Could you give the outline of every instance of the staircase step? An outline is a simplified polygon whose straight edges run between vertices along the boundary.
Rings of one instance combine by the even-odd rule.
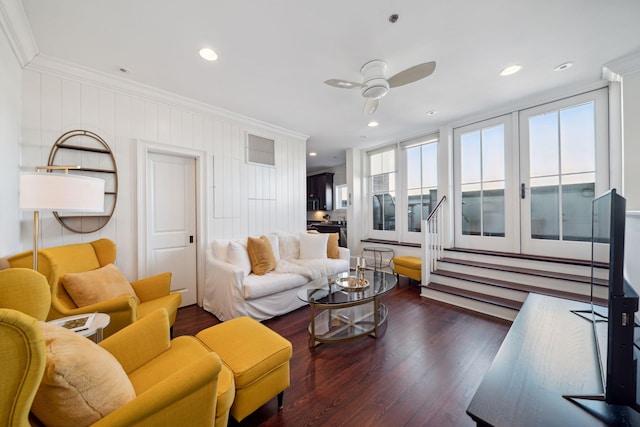
[[[542,257],[526,256],[519,254],[511,254],[499,252],[462,250],[458,249],[444,249],[444,258],[459,260],[464,260],[482,262],[499,265],[520,268],[540,270],[550,272],[555,272],[578,276],[591,277],[591,267],[590,262],[580,262],[576,260],[569,264],[560,262],[561,260],[556,258]],[[608,270],[599,266],[593,272],[596,278],[608,280]]]
[[[470,266],[500,271],[511,272],[533,276],[557,279],[585,283],[591,283],[591,277],[582,275],[570,274],[552,271],[518,267],[508,265],[458,259],[445,257],[438,262]],[[599,286],[608,287],[608,281],[604,279],[595,278],[594,283]]]
[[[449,248],[444,251],[465,253],[496,256],[501,257],[522,259],[555,263],[570,265],[573,265],[589,267],[591,266],[591,260],[584,260],[569,258],[561,258],[555,257],[526,254],[492,251],[461,248]],[[598,262],[594,265],[599,268],[608,268],[608,264]]]
[[[434,290],[464,297],[485,303],[508,308],[515,310],[519,310],[523,304],[523,302],[486,294],[435,283],[431,282],[427,288]]]
[[[437,270],[432,273],[432,281],[426,286],[429,287],[434,283],[438,284],[438,276],[446,277],[505,289],[514,290],[530,293],[535,293],[552,296],[584,302],[590,302],[590,295],[582,294],[543,287],[527,284],[508,281],[456,272],[441,270]],[[606,300],[599,298],[594,298],[594,302],[598,304],[606,305]]]
[[[515,309],[510,308],[495,304],[492,304],[447,292],[443,292],[427,287],[423,287],[421,291],[421,296],[433,300],[470,310],[497,318],[503,319],[512,322],[516,317],[519,311]]]

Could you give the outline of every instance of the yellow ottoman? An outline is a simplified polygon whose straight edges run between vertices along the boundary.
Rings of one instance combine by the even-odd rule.
[[[224,365],[228,367],[233,373],[235,385],[235,396],[230,412],[231,416],[238,422],[242,420],[274,397],[278,396],[278,408],[282,408],[283,392],[290,384],[290,371],[289,362],[292,356],[292,346],[289,341],[257,321],[248,317],[241,317],[215,325],[200,332],[196,335],[205,345],[220,356]]]
[[[422,263],[422,259],[417,257],[411,256],[401,256],[399,257],[395,257],[392,259],[393,263],[393,269],[395,274],[404,276],[417,281],[421,283],[422,277],[421,271]]]

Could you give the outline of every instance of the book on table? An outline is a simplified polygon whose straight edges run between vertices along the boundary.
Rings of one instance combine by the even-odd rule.
[[[92,313],[88,314],[84,314],[67,317],[51,321],[54,325],[61,326],[70,330],[76,332],[84,331],[89,329],[93,321],[95,315]]]

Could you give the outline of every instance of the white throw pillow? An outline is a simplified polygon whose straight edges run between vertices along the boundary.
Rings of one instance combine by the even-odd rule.
[[[320,233],[316,234],[310,234],[303,231],[300,235],[300,259],[327,259],[327,250],[328,234],[324,234]]]
[[[247,251],[246,244],[239,241],[232,241],[228,243],[227,252],[227,262],[232,264],[243,270],[245,277],[251,273],[251,264],[249,256]]]
[[[278,233],[280,259],[299,259],[300,244],[299,233],[283,232]]]
[[[279,242],[278,235],[271,233],[266,236],[270,243],[277,263],[280,259]]]

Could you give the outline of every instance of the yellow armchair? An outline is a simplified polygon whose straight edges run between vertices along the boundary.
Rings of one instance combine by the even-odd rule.
[[[43,275],[31,269],[23,268],[11,268],[0,271],[0,308],[8,308],[16,310],[26,314],[38,320],[46,320],[51,307],[51,291],[46,279]]]
[[[137,396],[134,400],[101,419],[95,426],[165,426],[186,425],[215,426],[218,379],[222,366],[219,356],[202,345],[200,341],[190,336],[181,336],[171,340],[169,332],[169,318],[166,310],[158,309],[142,319],[104,340],[99,345],[115,356],[126,372],[134,387]]]
[[[44,338],[36,319],[21,312],[12,309],[0,308],[0,358],[2,365],[0,373],[0,425],[7,426],[29,426],[29,413],[38,387],[42,378],[46,361]]]
[[[211,352],[193,337],[183,336],[170,340],[168,316],[165,309],[159,309],[103,341],[100,345],[113,355],[124,368],[136,392],[135,398],[98,421],[93,426],[172,426],[179,425],[216,426],[216,413],[218,378],[223,365],[216,353]],[[28,426],[29,412],[45,368],[45,342],[38,322],[29,316],[11,309],[0,309],[0,357],[4,364],[0,372],[0,425],[15,426]]]
[[[111,318],[110,323],[104,330],[104,336],[107,337],[158,308],[165,308],[169,315],[170,325],[174,324],[178,308],[181,302],[181,293],[170,293],[171,273],[164,273],[130,283],[138,296],[140,303],[130,296],[122,296],[87,306],[78,308],[62,284],[62,277],[68,273],[79,273],[94,270],[116,261],[116,244],[108,239],[100,239],[89,243],[73,244],[38,250],[38,271],[45,276],[51,289],[51,308],[48,316],[48,320],[85,313],[100,312],[109,314]],[[8,258],[11,267],[31,268],[32,264],[32,251],[27,251]]]

